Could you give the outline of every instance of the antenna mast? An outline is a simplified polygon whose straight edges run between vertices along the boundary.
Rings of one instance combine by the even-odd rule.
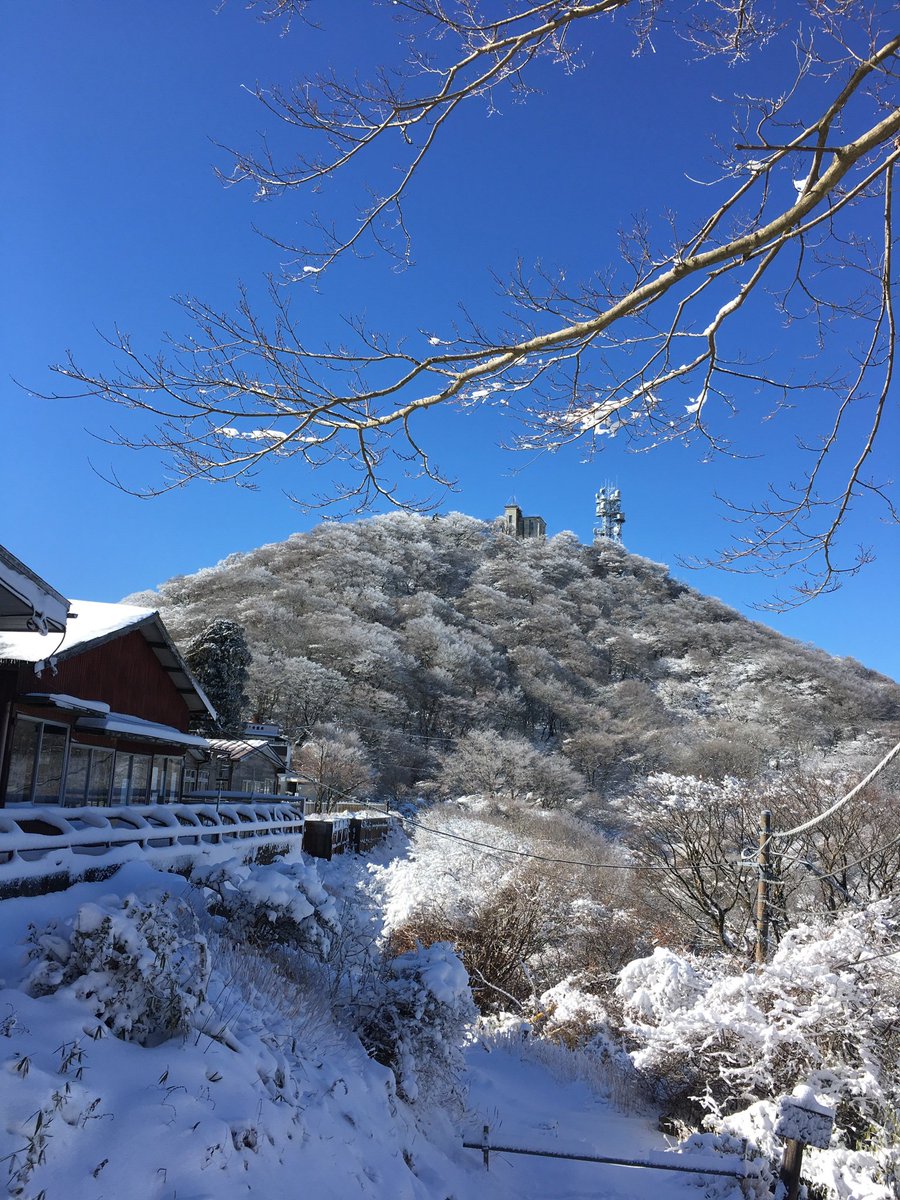
[[[606,483],[596,494],[596,514],[598,523],[594,530],[594,541],[605,539],[622,544],[622,527],[626,519],[621,510],[621,496],[620,490]]]

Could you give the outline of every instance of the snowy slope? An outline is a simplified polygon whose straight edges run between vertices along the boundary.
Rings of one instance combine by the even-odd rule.
[[[597,1195],[640,1198],[696,1195],[695,1179],[564,1162],[498,1156],[487,1174],[478,1152],[462,1149],[462,1140],[488,1120],[497,1134],[530,1144],[607,1154],[646,1154],[663,1146],[645,1118],[624,1115],[582,1083],[560,1081],[547,1066],[528,1060],[528,1047],[475,1041],[467,1053],[470,1113],[454,1115],[400,1102],[390,1072],[368,1058],[353,1033],[334,1022],[327,1002],[312,987],[302,996],[280,992],[257,959],[234,961],[209,941],[212,963],[208,995],[228,1034],[214,1037],[197,1029],[153,1046],[117,1038],[96,1018],[97,1005],[72,985],[38,997],[27,994],[29,929],[44,931],[55,922],[55,938],[67,937],[78,911],[83,928],[131,894],[146,902],[166,892],[181,904],[189,899],[186,881],[137,863],[126,865],[111,882],[78,885],[61,894],[0,903],[0,1041],[2,1096],[0,1151],[10,1196],[102,1200],[125,1196],[158,1200],[227,1200],[237,1196],[389,1197],[393,1200],[479,1200]],[[327,886],[338,892],[352,879],[348,864],[338,864]]]

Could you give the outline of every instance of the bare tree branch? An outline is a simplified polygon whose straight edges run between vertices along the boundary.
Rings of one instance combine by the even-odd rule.
[[[733,509],[745,528],[722,558],[726,566],[792,574],[801,601],[830,589],[868,558],[865,549],[846,560],[837,540],[855,500],[874,496],[895,519],[888,482],[868,474],[891,398],[894,344],[892,240],[893,169],[900,154],[900,110],[892,104],[900,36],[880,36],[871,15],[843,4],[812,9],[809,28],[797,29],[798,73],[775,98],[741,98],[734,148],[724,156],[720,179],[708,185],[712,202],[697,226],[659,248],[640,222],[623,238],[621,264],[604,264],[592,279],[574,288],[536,267],[533,279],[520,265],[506,287],[513,309],[507,328],[487,330],[474,320],[448,339],[420,333],[399,340],[352,318],[337,345],[309,346],[294,315],[284,281],[271,281],[265,318],[254,310],[245,292],[233,314],[188,297],[180,301],[194,332],[157,355],[143,356],[119,331],[109,340],[120,362],[110,375],[86,372],[71,357],[55,369],[82,390],[160,419],[155,432],[112,440],[165,455],[171,474],[151,495],[200,479],[247,483],[265,459],[297,458],[313,469],[341,462],[356,475],[332,497],[354,512],[378,501],[413,504],[397,474],[447,487],[415,423],[436,406],[513,405],[528,426],[518,446],[551,449],[582,440],[590,451],[618,432],[642,449],[676,438],[699,438],[712,451],[735,453],[723,436],[721,417],[768,392],[776,408],[816,397],[804,446],[810,465],[797,486],[774,485],[769,500]],[[526,94],[534,64],[545,57],[570,68],[579,52],[573,37],[627,9],[640,46],[663,11],[696,52],[742,59],[762,53],[780,30],[777,8],[744,0],[705,0],[684,19],[678,8],[616,0],[545,0],[510,8],[468,0],[407,0],[392,6],[411,32],[408,68],[364,82],[322,75],[286,91],[256,89],[259,103],[298,137],[299,155],[286,167],[269,154],[236,153],[229,182],[251,182],[258,197],[301,192],[338,178],[352,184],[357,162],[383,169],[382,146],[400,155],[389,188],[373,190],[349,231],[319,221],[320,244],[293,246],[288,278],[314,280],[337,259],[370,243],[408,262],[411,242],[402,203],[462,105],[505,93]],[[766,343],[749,358],[754,323],[775,319],[795,328],[806,320],[821,345],[839,341],[851,366],[845,372],[771,368]],[[871,206],[880,206],[884,242],[878,254],[858,231]],[[270,2],[266,15],[305,6]]]

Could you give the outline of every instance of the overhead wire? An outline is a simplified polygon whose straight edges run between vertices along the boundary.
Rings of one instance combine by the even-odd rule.
[[[498,856],[506,855],[525,858],[548,863],[601,870],[652,871],[670,872],[682,865],[695,865],[678,863],[666,864],[595,863],[583,860],[567,859],[499,846],[430,826],[409,815],[393,813],[399,820],[431,834],[464,843]],[[791,830],[770,834],[769,840],[786,838],[820,823],[859,793],[900,754],[899,742],[863,780],[830,808],[809,821]],[[824,873],[816,872],[817,879],[831,878],[889,850],[900,841],[899,837],[882,847],[841,868],[838,872]],[[351,794],[336,788],[328,788],[332,794],[343,797],[357,805],[384,814],[386,808],[368,801],[361,800]],[[801,863],[810,869],[814,869],[806,860],[797,857],[789,866]],[[300,776],[311,783],[317,782],[309,776]]]
[[[845,968],[861,966],[871,962],[894,956],[900,952],[900,947],[874,955],[868,956],[864,958],[845,962],[839,964],[833,969],[838,970]]]
[[[399,821],[433,834],[470,845],[496,855],[507,855],[526,858],[553,864],[574,866],[598,870],[662,871],[670,872],[682,864],[674,864],[667,865],[649,864],[600,863],[581,860],[567,859],[499,846],[438,829],[423,823],[416,818],[399,812],[392,813]],[[385,808],[368,801],[361,800],[339,789],[331,788],[330,791],[336,795],[342,796],[362,808],[367,808],[385,816]],[[309,782],[314,783],[313,779],[306,777]]]
[[[836,878],[847,871],[887,852],[896,846],[900,844],[900,834],[889,842],[877,849],[872,851],[857,859],[845,864],[839,869],[829,872],[820,872],[807,860],[799,858],[794,860],[790,865],[801,865],[814,870],[817,878],[822,879]]]
[[[414,818],[397,814],[401,821],[406,821],[416,827],[431,833],[465,843],[499,856],[504,854],[532,859],[545,862],[601,870],[666,871],[671,871],[674,867],[655,864],[600,863],[554,857],[495,845],[490,843],[486,843],[426,825]]]

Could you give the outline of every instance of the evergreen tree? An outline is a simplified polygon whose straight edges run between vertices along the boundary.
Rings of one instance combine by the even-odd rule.
[[[234,621],[219,617],[194,640],[184,656],[217,712],[218,718],[218,730],[226,734],[239,735],[243,726],[243,711],[248,703],[246,687],[251,656],[242,626]]]

